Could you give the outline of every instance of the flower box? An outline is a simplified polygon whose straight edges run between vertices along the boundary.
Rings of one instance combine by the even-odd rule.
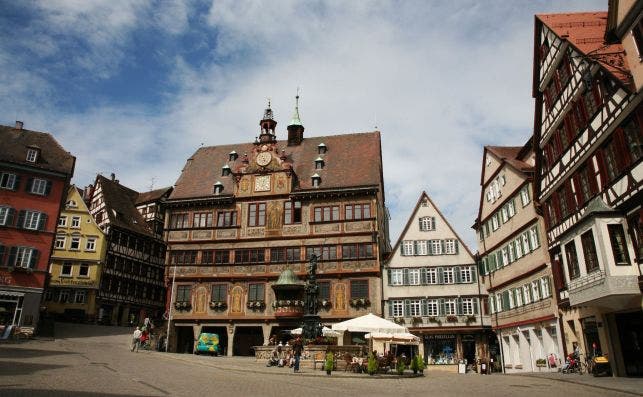
[[[446,317],[446,321],[449,322],[456,322],[458,321],[458,317],[454,315],[447,315]]]

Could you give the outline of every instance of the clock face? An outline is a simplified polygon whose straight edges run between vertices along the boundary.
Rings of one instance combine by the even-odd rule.
[[[270,163],[272,159],[272,155],[268,152],[262,152],[257,155],[256,159],[256,163],[261,166],[265,166],[269,164]]]
[[[255,179],[254,190],[257,192],[261,192],[270,191],[270,175],[265,175],[261,176],[256,176]]]

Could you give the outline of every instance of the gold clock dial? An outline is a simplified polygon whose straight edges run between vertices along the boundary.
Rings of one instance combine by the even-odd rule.
[[[269,164],[270,163],[272,159],[272,155],[268,152],[262,152],[257,155],[256,159],[256,163],[261,166],[265,166]]]
[[[256,176],[255,179],[254,190],[257,192],[262,192],[269,191],[270,189],[270,175],[263,175],[261,176]]]

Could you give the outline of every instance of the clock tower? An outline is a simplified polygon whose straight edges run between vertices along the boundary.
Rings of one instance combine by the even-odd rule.
[[[266,143],[276,143],[276,133],[275,131],[277,123],[274,119],[273,112],[271,108],[270,99],[268,102],[268,107],[265,109],[263,118],[260,122],[261,132],[259,138],[259,143],[265,144]]]

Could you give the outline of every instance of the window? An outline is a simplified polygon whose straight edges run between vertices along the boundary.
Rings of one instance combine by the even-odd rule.
[[[499,312],[503,311],[503,305],[502,296],[501,294],[497,294],[495,297],[496,303],[496,311]]]
[[[65,303],[69,302],[70,298],[70,291],[65,289],[60,291],[59,300],[60,303]]]
[[[522,245],[521,242],[520,238],[519,238],[511,242],[515,247],[515,251],[516,259],[520,259],[523,255]]]
[[[508,245],[509,263],[511,263],[515,261],[515,248],[513,244],[513,242],[509,243]]]
[[[364,243],[360,244],[346,244],[342,245],[342,259],[367,259],[373,257],[373,245],[370,243]]]
[[[51,182],[44,179],[37,178],[29,179],[28,189],[29,193],[33,194],[42,195],[48,195],[50,191],[51,187]]]
[[[19,185],[19,176],[15,174],[7,173],[0,173],[0,188],[13,190],[17,190],[17,189]]]
[[[433,317],[435,317],[439,315],[439,311],[438,300],[434,299],[431,299],[427,301],[427,315]]]
[[[314,207],[314,222],[335,221],[339,221],[339,206],[326,206],[324,207]]]
[[[507,206],[503,206],[501,209],[501,217],[502,223],[506,223],[507,222],[509,218]]]
[[[214,251],[212,250],[201,251],[201,264],[213,264],[214,262]]]
[[[474,306],[474,298],[463,298],[461,301],[462,306],[462,310],[461,314],[464,315],[472,315],[475,313]]]
[[[351,295],[351,299],[368,298],[368,294],[369,290],[368,285],[368,280],[352,280],[350,284]]]
[[[58,221],[58,226],[65,227],[67,223],[67,217],[65,216],[61,216]]]
[[[531,296],[531,292],[530,285],[528,284],[524,284],[522,288],[523,292],[523,296],[525,304],[530,304],[532,301]]]
[[[542,295],[543,299],[544,298],[551,296],[551,290],[550,286],[549,279],[548,277],[544,277],[540,279],[540,280]]]
[[[211,301],[214,302],[226,302],[227,300],[227,285],[225,284],[214,284],[212,285],[211,294]]]
[[[251,203],[249,205],[248,222],[248,226],[254,227],[257,226],[265,226],[266,214],[266,203]]]
[[[423,217],[419,219],[419,223],[420,231],[430,231],[435,230],[435,217],[430,217],[426,216],[428,217]]]
[[[34,268],[38,262],[39,256],[39,251],[34,248],[30,247],[12,247],[9,253],[9,258],[8,265],[13,266],[25,268]]]
[[[80,304],[84,304],[86,300],[86,291],[82,290],[79,290],[75,291],[75,297],[74,299],[75,303]]]
[[[514,200],[512,198],[507,204],[506,206],[507,208],[509,218],[513,217],[515,214],[516,213]]]
[[[22,226],[23,228],[31,230],[44,230],[46,222],[47,216],[46,214],[34,211],[23,211],[25,210],[19,212],[18,224]]]
[[[409,285],[419,285],[420,283],[420,269],[409,269],[408,271],[408,275]]]
[[[171,264],[195,264],[196,262],[197,251],[191,250],[182,250],[180,251],[175,251],[171,252],[170,256]]]
[[[237,225],[237,211],[219,211],[217,214],[217,227],[231,227]]]
[[[81,218],[80,216],[73,216],[71,220],[71,227],[74,228],[80,228],[80,224]]]
[[[390,280],[390,285],[403,285],[403,269],[391,269],[390,272],[391,277]]]
[[[621,224],[608,224],[608,230],[613,254],[616,265],[629,265],[630,261],[623,227]]]
[[[222,171],[221,176],[229,176],[231,172],[231,171],[230,167],[227,164],[222,167]]]
[[[456,315],[457,313],[457,304],[456,299],[445,299],[444,304],[444,314],[447,315]]]
[[[401,255],[405,256],[409,256],[414,254],[414,241],[409,240],[405,240],[402,242],[402,246]]]
[[[599,264],[594,241],[593,234],[591,230],[590,230],[585,233],[581,235],[581,241],[584,255],[585,259],[586,271],[588,274],[593,272],[599,270]]]
[[[392,313],[393,317],[401,317],[405,316],[403,311],[404,305],[402,300],[396,300],[392,301]]]
[[[292,224],[301,223],[302,219],[302,209],[300,201],[286,201],[284,204],[284,224]]]
[[[472,275],[471,268],[467,266],[463,266],[465,267],[460,267],[460,279],[461,283],[471,283],[472,281]]]
[[[424,255],[422,256],[428,255],[428,241],[424,240],[418,240],[420,241],[415,241],[415,254],[418,255]]]
[[[264,286],[266,286],[262,283],[260,284],[249,284],[248,289],[248,301],[265,301]]]
[[[409,315],[413,317],[417,317],[421,316],[421,300],[410,300],[409,303],[410,312]]]
[[[69,250],[79,250],[81,237],[77,236],[72,236]]]
[[[235,250],[235,264],[252,263],[263,263],[264,261],[265,250],[262,248],[258,249],[241,249]]]
[[[214,263],[217,264],[229,264],[230,262],[230,250],[215,250],[214,253]]]
[[[530,203],[530,197],[529,190],[529,186],[526,186],[521,189],[520,194],[522,206],[524,207],[528,204]]]
[[[38,150],[36,149],[30,148],[27,150],[26,161],[31,162],[36,162],[38,155]]]
[[[0,225],[7,226],[9,226],[13,225],[13,220],[15,211],[14,209],[10,207],[0,206]]]
[[[570,279],[574,279],[580,277],[580,272],[578,260],[575,246],[574,241],[570,241],[565,247],[565,253],[567,262],[567,266]]]
[[[537,225],[529,230],[530,236],[530,241],[532,250],[534,250],[539,247],[539,243],[538,230]]]
[[[532,281],[531,286],[532,291],[532,295],[533,301],[537,301],[541,299],[540,294],[540,287],[539,282],[537,279],[536,281]]]
[[[62,266],[60,275],[69,277],[72,276],[72,271],[73,267],[71,262],[64,262]]]
[[[194,214],[193,223],[193,228],[197,228],[212,227],[213,218],[213,214],[210,212],[206,212],[202,213],[196,213]]]
[[[430,240],[430,244],[431,250],[432,255],[441,255],[442,253],[442,244],[441,240]]]
[[[318,295],[320,300],[330,300],[330,282],[324,281],[322,282],[318,282],[319,290],[319,295]]]
[[[87,264],[81,264],[79,268],[79,277],[88,277],[89,275],[89,265]]]
[[[55,245],[54,249],[63,249],[65,248],[66,240],[66,236],[64,235],[58,235],[56,236]]]
[[[636,163],[643,155],[643,135],[641,131],[641,127],[637,120],[636,116],[632,118],[625,122],[623,127],[624,143],[629,154],[631,158],[631,163]]]
[[[438,282],[437,273],[438,275],[437,269],[433,268],[431,268],[426,270],[427,279],[427,283],[430,284],[437,284]]]
[[[364,204],[359,204],[345,205],[345,220],[354,220],[367,219],[371,218],[371,208],[370,204],[366,203]]]
[[[457,254],[458,252],[457,247],[458,245],[457,240],[453,239],[448,239],[446,240],[445,241],[445,254]]]
[[[319,260],[337,260],[337,245],[327,245],[329,246],[306,247],[306,259],[310,258],[312,254],[315,254]]]
[[[452,267],[448,267],[443,269],[443,280],[444,284],[453,284],[454,282],[454,270]]]
[[[492,226],[492,230],[495,231],[499,228],[499,220],[498,215],[497,213],[493,215],[491,219]]]
[[[176,302],[190,302],[191,289],[191,285],[177,285],[176,300]]]
[[[632,31],[632,35],[634,42],[635,42],[638,53],[640,59],[643,58],[643,19],[640,19]]]
[[[508,265],[510,263],[509,260],[508,251],[509,251],[507,246],[506,246],[501,249],[502,266]]]
[[[189,225],[189,214],[185,213],[180,213],[182,214],[175,214],[171,215],[170,220],[170,228],[187,228]]]
[[[513,292],[515,296],[515,303],[517,307],[523,306],[523,298],[522,289],[523,288],[519,287],[515,289],[514,288]]]
[[[85,251],[95,251],[96,247],[96,240],[98,240],[94,237],[88,237],[86,243]]]
[[[521,236],[522,246],[522,248],[525,254],[529,253],[530,252],[530,248],[529,241],[528,232],[524,232]]]

